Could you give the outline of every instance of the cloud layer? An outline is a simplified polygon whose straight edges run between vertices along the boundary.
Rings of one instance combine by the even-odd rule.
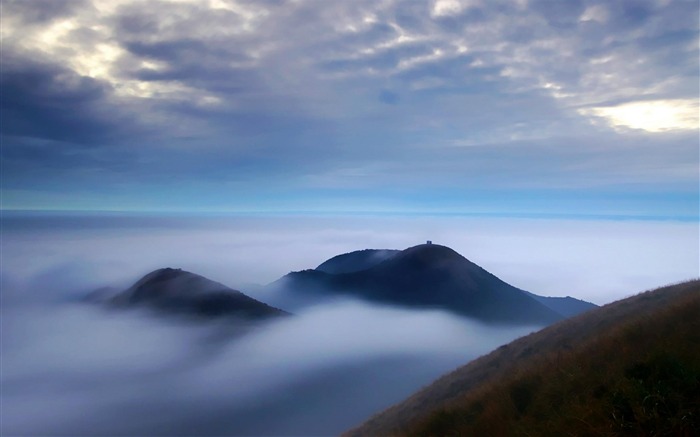
[[[75,299],[86,294],[86,283],[108,283],[114,274],[129,282],[113,260],[125,257],[117,248],[108,255],[99,255],[106,232],[79,231],[82,253],[99,262],[87,262],[67,246],[65,226],[45,243],[64,253],[58,262],[49,254],[39,255],[31,243],[4,245],[3,253],[32,254],[34,261],[23,260],[25,269],[3,265],[2,343],[2,410],[1,433],[9,435],[62,435],[85,436],[144,435],[335,435],[404,397],[441,374],[501,344],[538,327],[490,327],[437,311],[410,311],[352,301],[327,302],[266,324],[254,325],[222,320],[206,322],[160,317],[150,312],[110,310]],[[143,258],[158,259],[158,255],[142,251],[156,241],[173,240],[179,252],[187,253],[193,245],[173,237],[172,229],[132,247]],[[209,250],[210,264],[218,246],[211,241],[199,240]],[[111,272],[94,267],[112,264]]]
[[[577,2],[387,1],[380,2],[187,0],[139,1],[3,1],[2,101],[5,203],[12,207],[168,209],[290,210],[284,199],[302,209],[335,209],[333,198],[344,197],[352,210],[366,210],[391,201],[397,209],[430,208],[430,195],[442,209],[479,209],[471,197],[493,191],[552,200],[542,211],[564,212],[567,207],[537,188],[586,191],[602,200],[622,192],[640,208],[659,205],[649,191],[687,196],[666,214],[687,217],[697,190],[698,4],[691,1]],[[178,194],[165,199],[169,187],[175,187]],[[468,194],[446,191],[457,186]]]
[[[292,270],[311,268],[337,254],[367,247],[402,249],[430,239],[448,245],[511,284],[544,295],[570,295],[603,304],[635,292],[698,275],[698,229],[695,223],[525,220],[451,217],[361,217],[256,216],[60,215],[4,213],[3,222],[0,320],[2,435],[171,435],[334,435],[365,419],[371,414],[403,398],[441,374],[520,335],[526,334],[536,327],[512,329],[488,327],[438,311],[415,311],[372,305],[350,300],[329,300],[309,306],[287,301],[297,315],[256,327],[225,323],[197,324],[136,311],[112,312],[78,300],[92,290],[108,284],[123,290],[152,269],[178,266],[242,290],[265,302],[280,304],[274,295],[245,283],[271,281]]]

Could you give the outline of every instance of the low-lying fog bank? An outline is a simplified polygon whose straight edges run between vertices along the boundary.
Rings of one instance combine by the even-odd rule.
[[[2,377],[3,435],[260,435],[338,433],[406,396],[444,372],[507,341],[531,331],[536,327],[512,329],[487,327],[440,312],[403,310],[344,300],[314,307],[297,315],[251,328],[244,334],[231,334],[226,322],[194,323],[137,311],[110,311],[85,303],[55,303],[47,305],[17,305],[5,309],[3,320],[3,372]]]
[[[160,267],[180,267],[239,289],[268,304],[273,296],[241,284],[271,282],[290,271],[314,267],[334,255],[363,248],[404,248],[430,239],[449,246],[518,287],[546,295],[571,295],[601,304],[624,296],[619,295],[698,275],[697,223],[635,223],[446,218],[357,217],[353,218],[255,217],[178,218],[140,217],[33,217],[3,217],[0,323],[2,327],[2,435],[230,435],[333,434],[349,428],[457,366],[537,327],[512,329],[489,327],[438,311],[411,311],[346,300],[297,305],[294,316],[243,329],[225,322],[195,323],[139,311],[113,311],[78,301],[93,289],[107,285],[124,289],[144,274]]]
[[[90,216],[5,215],[3,219],[2,280],[18,287],[30,285],[35,295],[47,283],[53,286],[52,293],[75,286],[82,290],[107,285],[125,287],[147,272],[164,267],[179,267],[233,287],[247,291],[249,283],[267,284],[291,271],[312,268],[329,258],[342,253],[368,248],[404,249],[430,240],[447,246],[514,286],[543,295],[569,295],[601,305],[622,298],[632,290],[641,290],[698,276],[700,230],[695,222],[610,221],[455,217],[360,216],[354,217],[277,217],[231,216],[197,217],[108,215]]]

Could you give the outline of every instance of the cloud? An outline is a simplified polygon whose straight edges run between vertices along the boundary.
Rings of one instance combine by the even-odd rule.
[[[350,302],[321,306],[283,321],[247,328],[246,335],[233,323],[191,324],[137,312],[111,312],[84,304],[49,304],[26,306],[16,304],[3,307],[3,418],[2,433],[28,435],[62,434],[83,435],[145,434],[152,435],[222,435],[325,434],[341,432],[458,364],[535,328],[504,329],[491,328],[437,312],[411,312]],[[379,394],[371,389],[379,383],[383,386]]]
[[[267,284],[290,272],[314,267],[335,255],[365,248],[402,249],[430,240],[449,246],[514,286],[545,295],[571,295],[598,303],[606,303],[630,293],[698,276],[698,228],[694,222],[635,221],[577,220],[571,217],[562,219],[498,218],[485,212],[483,217],[463,215],[439,215],[443,209],[438,208],[430,215],[374,215],[345,216],[303,215],[290,216],[240,215],[203,216],[118,214],[36,216],[25,214],[14,217],[7,212],[3,219],[3,280],[14,286],[3,290],[3,300],[14,290],[29,300],[59,301],[62,293],[73,295],[106,285],[125,288],[150,271],[165,267],[182,268],[245,291],[250,283]],[[590,208],[589,203],[602,203],[599,208],[617,210],[625,198],[600,199],[581,192],[570,204],[573,213]],[[488,210],[490,198],[471,193],[473,202]],[[496,203],[528,203],[517,195],[496,199]],[[253,296],[266,302],[273,298],[262,294]],[[646,214],[659,213],[652,208]],[[661,193],[663,201],[672,202]]]
[[[3,109],[4,143],[25,158],[26,173],[64,162],[66,171],[31,180],[20,175],[7,180],[12,188],[35,193],[35,204],[53,187],[91,184],[104,191],[106,205],[132,195],[135,204],[145,202],[129,183],[151,184],[143,192],[163,191],[158,181],[177,179],[190,186],[207,186],[202,180],[245,175],[248,188],[264,199],[269,186],[302,188],[306,180],[324,178],[350,168],[383,169],[383,162],[405,163],[404,175],[422,165],[423,153],[409,159],[418,146],[430,149],[433,168],[456,165],[472,168],[482,179],[510,180],[511,162],[522,154],[505,154],[517,147],[499,148],[504,163],[474,168],[485,156],[454,155],[454,143],[484,146],[535,141],[572,148],[563,138],[577,137],[575,160],[557,162],[566,166],[576,165],[586,156],[591,166],[607,153],[620,163],[625,156],[616,145],[636,137],[630,131],[599,123],[603,108],[616,108],[616,121],[635,102],[679,102],[693,100],[698,93],[697,5],[691,2],[521,2],[324,2],[172,1],[150,2],[126,0],[117,2],[70,3],[42,8],[40,3],[9,2],[3,15]],[[34,146],[16,135],[60,142],[76,161],[32,156]],[[98,160],[72,143],[99,145],[105,149]],[[111,175],[105,178],[81,179],[86,172],[72,172],[76,166]],[[382,173],[369,173],[365,182],[379,192]],[[115,161],[126,165],[121,176],[112,172],[111,152]],[[442,174],[426,172],[418,176],[435,184]],[[566,176],[548,180],[557,187],[569,185]],[[636,115],[625,126],[651,125]],[[538,167],[538,161],[525,159],[523,167]],[[654,171],[644,175],[658,182]],[[678,182],[669,177],[668,188]],[[636,170],[623,168],[622,175]],[[341,179],[331,185],[346,185]]]
[[[5,15],[3,18],[7,19],[9,17],[18,19],[27,24],[41,24],[76,14],[80,8],[89,7],[89,0],[67,0],[59,2],[48,0],[36,0],[30,3],[20,0],[7,0],[3,2],[3,11]]]
[[[513,93],[524,87],[548,91],[547,83],[559,84],[561,91],[579,100],[591,100],[591,90],[578,85],[591,49],[598,49],[598,58],[622,48],[625,60],[640,59],[644,62],[654,62],[654,52],[644,52],[632,41],[626,42],[627,30],[612,32],[617,24],[626,20],[650,27],[645,45],[660,38],[656,25],[681,17],[683,6],[654,7],[652,16],[650,6],[631,7],[618,5],[567,3],[555,7],[549,2],[534,2],[526,9],[512,5],[473,5],[456,2],[435,2],[433,11],[452,11],[432,17],[416,4],[376,5],[362,2],[346,5],[330,2],[317,2],[311,7],[302,3],[263,4],[220,1],[206,4],[187,2],[162,3],[122,2],[112,8],[98,2],[92,12],[80,14],[60,23],[71,23],[66,38],[54,38],[42,50],[57,57],[69,56],[69,64],[78,70],[92,58],[106,64],[104,71],[80,72],[104,80],[127,94],[142,87],[153,88],[139,98],[156,99],[164,97],[157,87],[178,86],[169,94],[185,96],[190,92],[229,102],[231,89],[221,90],[217,83],[229,83],[236,89],[248,89],[267,98],[280,97],[290,92],[279,86],[304,80],[313,83],[302,95],[311,115],[318,116],[312,97],[315,88],[339,85],[357,73],[366,77],[392,75],[425,62],[440,64],[459,54],[466,76],[480,75],[485,71],[468,67],[477,57],[484,66],[498,69]],[[92,34],[93,44],[78,38],[90,20],[101,23],[100,31]],[[686,19],[673,23],[673,32],[686,31],[689,38],[698,28]],[[228,76],[238,70],[258,77],[258,84]],[[607,24],[601,30],[599,20],[578,20],[587,12],[593,16],[609,16]],[[478,20],[471,24],[468,12],[476,8],[482,11]],[[115,50],[113,58],[100,58],[100,50]],[[458,15],[458,21],[440,21],[442,16]],[[329,68],[343,76],[322,76]],[[589,75],[600,76],[602,64],[598,65]],[[570,66],[570,77],[562,76],[563,66]],[[561,23],[567,23],[570,31],[561,33]],[[72,45],[80,47],[79,51],[65,51]],[[458,77],[451,77],[453,84],[459,86]],[[607,80],[610,89],[620,86]],[[313,28],[305,23],[315,20]]]
[[[3,52],[3,73],[0,83],[3,89],[2,110],[2,134],[8,136],[20,136],[81,143],[110,142],[116,134],[123,134],[124,123],[120,118],[119,110],[108,103],[110,91],[109,86],[100,81],[76,74],[72,70],[50,63],[34,61],[25,55],[14,53],[6,48]]]
[[[688,99],[684,100],[664,100],[633,102],[623,104],[612,107],[603,107],[587,109],[582,112],[603,118],[615,128],[625,128],[640,129],[652,132],[658,132],[670,130],[686,130],[695,131],[699,128],[698,115],[700,108],[697,100]]]
[[[513,285],[545,295],[572,295],[602,304],[648,288],[698,275],[697,223],[502,219],[492,218],[397,216],[316,217],[103,215],[61,214],[55,216],[3,214],[2,285],[1,399],[3,406],[2,434],[14,435],[225,435],[336,434],[408,395],[446,371],[535,328],[513,330],[488,327],[436,311],[412,311],[347,300],[321,302],[313,306],[297,305],[296,316],[255,327],[220,322],[197,324],[138,311],[114,312],[75,301],[92,289],[106,284],[124,289],[150,270],[162,267],[181,267],[235,287],[249,281],[268,282],[292,270],[312,267],[337,254],[368,247],[402,249],[429,239],[449,246]],[[263,301],[274,302],[270,293],[254,289],[248,293]]]

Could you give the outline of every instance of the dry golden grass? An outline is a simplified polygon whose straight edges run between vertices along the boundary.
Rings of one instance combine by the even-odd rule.
[[[348,435],[417,435],[421,436],[466,435],[611,435],[660,435],[700,435],[700,281],[692,281],[640,294],[557,324],[518,340],[474,361],[439,380],[402,403],[376,416],[359,428],[350,431]]]

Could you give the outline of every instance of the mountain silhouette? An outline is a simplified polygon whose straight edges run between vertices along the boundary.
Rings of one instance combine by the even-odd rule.
[[[196,274],[179,269],[163,268],[152,272],[144,276],[125,291],[109,297],[106,301],[109,305],[128,308],[143,307],[153,309],[167,313],[190,315],[208,318],[228,316],[235,316],[248,319],[261,319],[289,314],[281,310],[270,306],[229,287]],[[93,297],[87,300],[97,300]]]
[[[335,274],[356,272],[368,269],[379,263],[388,259],[401,252],[400,250],[380,249],[365,249],[335,256],[319,265],[315,270],[327,273]]]
[[[321,269],[292,272],[273,284],[271,288],[281,288],[290,292],[305,294],[334,294],[354,296],[372,301],[410,307],[442,309],[488,322],[512,324],[549,324],[566,316],[538,300],[536,296],[508,284],[448,247],[434,244],[423,244],[400,251],[359,251],[333,258],[320,265]],[[369,266],[361,271],[356,269],[363,266]]]
[[[571,317],[592,309],[597,308],[597,305],[568,296],[564,297],[554,297],[542,296],[527,292],[531,296],[541,303],[565,317]]]

